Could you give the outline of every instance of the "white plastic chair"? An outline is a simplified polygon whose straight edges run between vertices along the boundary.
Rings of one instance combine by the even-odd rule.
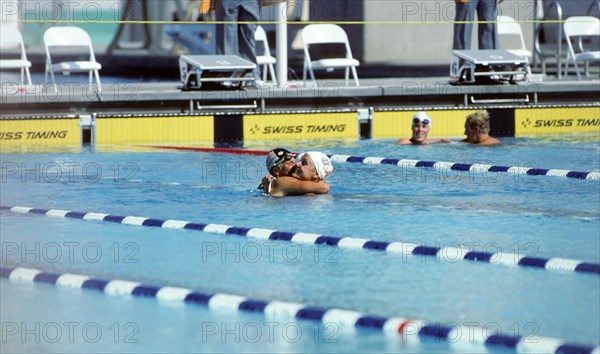
[[[522,29],[519,23],[513,18],[509,16],[499,16],[497,19],[497,30],[499,37],[504,36],[517,36],[520,44],[520,48],[501,48],[507,50],[512,53],[519,56],[525,57],[529,60],[533,59],[532,58],[532,52],[526,48],[523,34]]]
[[[18,50],[20,53],[20,59],[6,59],[0,58],[0,70],[10,70],[19,69],[21,76],[21,84],[23,84],[26,76],[28,86],[32,84],[30,73],[31,62],[27,58],[23,39],[20,31],[15,26],[7,25],[2,25],[0,31],[0,50],[4,55],[8,51]]]
[[[353,58],[347,36],[344,30],[337,25],[331,24],[312,24],[302,28],[302,37],[304,53],[304,58],[303,77],[304,85],[306,85],[306,79],[307,71],[309,72],[312,80],[315,81],[314,70],[323,69],[328,71],[332,71],[337,68],[345,68],[345,74],[346,86],[348,86],[349,74],[351,69],[356,86],[359,86],[359,83],[356,71],[356,67],[360,65],[359,61]],[[345,57],[320,59],[316,60],[312,60],[309,53],[309,46],[315,44],[335,44],[333,43],[343,44],[345,47]]]
[[[587,50],[583,48],[583,39],[586,38],[591,39],[592,41],[600,39],[600,19],[590,16],[573,16],[566,19],[563,27],[568,47],[568,52],[564,70],[564,76],[567,76],[569,63],[572,59],[576,70],[577,77],[580,81],[581,76],[577,62],[580,61],[585,61],[585,71],[587,76],[590,61],[599,62],[600,60],[600,50],[596,47],[592,50]],[[576,53],[572,41],[572,37],[577,37],[577,51]]]
[[[262,71],[263,81],[267,82],[267,67],[275,85],[277,82],[274,68],[274,64],[277,62],[276,58],[271,55],[270,49],[266,34],[262,26],[257,26],[255,33],[255,40],[257,44],[261,43],[264,49],[263,54],[256,56],[257,64],[262,67]]]
[[[45,79],[47,83],[48,74],[49,72],[56,91],[57,89],[54,73],[61,72],[65,75],[78,72],[89,72],[89,80],[90,88],[93,81],[92,76],[95,76],[96,83],[98,87],[98,91],[101,92],[101,85],[98,71],[101,69],[101,64],[96,61],[91,40],[86,31],[78,27],[72,26],[66,26],[62,27],[52,27],[45,31],[44,36],[44,41],[46,57]],[[85,47],[89,55],[89,60],[79,61],[67,61],[56,63],[52,63],[51,51],[60,48],[68,48],[71,47]],[[68,53],[72,56],[72,52]]]

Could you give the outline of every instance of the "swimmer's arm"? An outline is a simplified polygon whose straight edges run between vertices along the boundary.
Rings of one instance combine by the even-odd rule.
[[[276,196],[289,196],[296,195],[319,194],[325,194],[329,192],[330,188],[329,184],[322,180],[318,181],[307,181],[301,180],[291,177],[280,177],[275,180],[272,183],[271,195]]]
[[[260,184],[258,185],[257,189],[262,190],[264,190],[264,192],[269,193],[269,192],[271,188],[271,183],[275,178],[275,177],[269,174],[269,175],[264,176],[261,180]]]
[[[271,174],[264,176],[261,181],[261,184],[263,187],[267,187],[271,182],[274,178]]]
[[[403,144],[401,145],[408,144],[412,144],[412,143],[409,138],[403,138],[399,139],[396,143],[397,144]]]

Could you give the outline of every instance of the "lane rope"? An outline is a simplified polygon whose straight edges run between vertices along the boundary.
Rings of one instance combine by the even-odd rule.
[[[31,268],[0,266],[0,277],[15,283],[43,283],[62,287],[95,290],[111,296],[130,296],[154,298],[160,302],[175,302],[205,306],[212,311],[227,311],[236,310],[242,312],[262,313],[267,319],[298,321],[305,320],[346,327],[377,330],[389,335],[399,335],[408,342],[416,343],[431,338],[437,342],[444,341],[453,344],[508,348],[518,353],[597,353],[600,349],[600,345],[595,347],[585,345],[569,343],[562,339],[535,335],[520,336],[503,334],[494,330],[496,326],[488,327],[464,326],[455,321],[452,325],[438,323],[429,323],[423,320],[400,317],[383,317],[345,309],[310,306],[302,303],[279,301],[266,301],[233,294],[221,293],[207,293],[181,287],[148,285],[133,281],[114,279],[113,280],[94,278],[88,275],[68,273],[53,273]]]
[[[167,149],[174,150],[193,151],[206,152],[213,153],[211,152],[222,153],[235,154],[244,155],[248,155],[265,156],[270,152],[266,150],[237,149],[233,148],[202,147],[178,146],[150,145],[139,145],[142,147],[147,147],[159,149]]]
[[[14,213],[44,215],[54,217],[101,221],[140,226],[191,230],[214,234],[238,236],[261,240],[277,240],[301,244],[325,245],[345,249],[360,249],[378,251],[390,253],[426,257],[431,257],[451,263],[461,260],[473,262],[480,262],[510,266],[518,266],[542,269],[552,271],[586,273],[600,275],[600,263],[592,263],[579,260],[558,257],[548,258],[525,256],[518,253],[486,252],[454,246],[440,247],[433,247],[410,242],[391,242],[372,240],[362,238],[329,236],[320,234],[282,231],[262,228],[250,228],[221,224],[199,223],[177,220],[165,220],[136,216],[122,216],[102,213],[88,212],[79,212],[67,210],[33,208],[29,207],[0,205],[0,210],[6,210]]]
[[[456,171],[486,173],[487,172],[500,172],[518,175],[563,177],[588,180],[600,180],[600,171],[581,171],[558,169],[532,168],[521,166],[502,166],[498,165],[461,163],[437,161],[432,161],[378,157],[371,157],[343,155],[326,154],[330,158],[332,162],[343,163],[359,163],[375,165],[396,165],[402,168],[431,168],[441,171]],[[267,155],[269,151],[261,150],[249,150],[229,148],[213,148],[170,146],[144,145],[146,147],[165,149],[193,151],[256,155]]]

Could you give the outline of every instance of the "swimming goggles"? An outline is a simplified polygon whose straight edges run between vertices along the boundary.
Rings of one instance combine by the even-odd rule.
[[[288,161],[294,158],[296,158],[296,155],[292,153],[286,152],[282,150],[276,152],[277,156],[277,158],[272,161],[269,168],[269,171],[276,166],[286,161]]]
[[[417,117],[414,117],[413,120],[413,124],[419,124],[421,122],[426,125],[428,125],[430,124],[430,120],[427,118],[421,119]]]

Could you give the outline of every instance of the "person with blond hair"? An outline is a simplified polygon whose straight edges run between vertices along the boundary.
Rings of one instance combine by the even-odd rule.
[[[465,134],[467,137],[461,141],[471,144],[484,145],[496,145],[501,144],[499,140],[490,136],[489,134],[490,130],[489,117],[489,113],[483,110],[479,110],[467,116],[465,122]]]

